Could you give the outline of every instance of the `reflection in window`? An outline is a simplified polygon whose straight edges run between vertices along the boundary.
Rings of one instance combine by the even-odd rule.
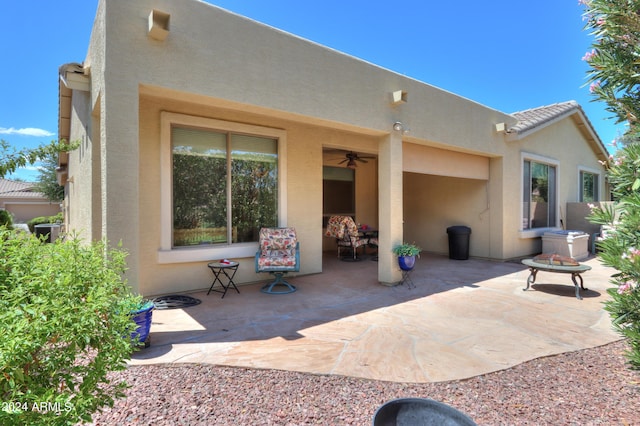
[[[209,244],[226,244],[258,241],[258,230],[264,226],[277,226],[277,175],[277,139],[173,126],[171,134],[173,174],[173,247]]]
[[[523,229],[543,228],[556,226],[556,167],[551,165],[525,160],[523,167],[523,181],[524,185],[523,190]]]

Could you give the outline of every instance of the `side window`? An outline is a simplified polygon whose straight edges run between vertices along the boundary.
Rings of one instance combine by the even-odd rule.
[[[556,209],[557,205],[556,182],[557,169],[555,165],[547,164],[533,160],[525,159],[523,163],[523,197],[522,201],[523,205],[522,209],[523,215],[522,222],[523,230],[527,229],[544,228],[556,226]]]
[[[580,202],[592,202],[599,201],[599,194],[598,190],[599,186],[599,176],[598,174],[585,171],[580,171]]]

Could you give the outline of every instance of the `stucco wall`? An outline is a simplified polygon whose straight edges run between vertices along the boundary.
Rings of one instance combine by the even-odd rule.
[[[601,206],[605,204],[613,204],[613,202],[609,201],[607,202],[581,203],[575,202],[567,203],[567,215],[566,228],[570,230],[576,230],[584,232],[590,235],[600,232],[600,225],[592,223],[586,218],[591,214],[591,209],[590,204]]]
[[[557,229],[567,224],[567,204],[579,200],[579,172],[584,169],[602,173],[599,185],[600,194],[605,194],[604,173],[597,156],[586,144],[583,135],[570,117],[548,126],[520,140],[502,142],[495,151],[501,155],[497,157],[469,155],[426,147],[411,147],[405,153],[405,169],[428,174],[404,173],[404,232],[415,236],[425,250],[446,254],[449,246],[445,229],[452,225],[464,225],[472,228],[470,251],[472,256],[508,259],[539,253],[541,249],[541,236],[545,230],[522,231],[522,219],[523,156],[557,164]],[[434,174],[448,176],[475,176],[488,179],[460,179],[429,175],[430,170]],[[422,151],[431,153],[423,161],[418,154]]]
[[[489,158],[485,156],[474,155],[443,149],[409,143],[403,144],[403,171],[408,172],[474,179],[489,180]]]
[[[95,213],[100,211],[94,209],[94,201],[96,197],[100,198],[100,191],[95,191],[94,185],[95,173],[99,173],[99,168],[94,171],[93,156],[100,153],[100,145],[95,146],[91,137],[92,126],[91,115],[90,93],[77,90],[73,93],[70,135],[71,142],[79,142],[79,147],[69,155],[68,178],[66,185],[65,205],[73,204],[73,208],[69,209],[65,208],[65,221],[70,224],[69,229],[74,231],[78,236],[88,241],[101,239],[101,235],[94,222],[96,218]],[[98,212],[97,218],[101,217]]]
[[[140,243],[139,259],[140,263],[139,290],[145,294],[160,294],[172,291],[186,291],[205,288],[210,285],[212,278],[205,262],[192,262],[163,264],[158,262],[158,248],[160,244],[160,236],[158,230],[161,226],[160,196],[162,190],[158,184],[160,177],[160,112],[165,111],[207,117],[233,122],[247,123],[284,129],[287,134],[286,156],[281,159],[286,162],[288,182],[286,187],[288,203],[286,214],[288,226],[296,227],[301,245],[301,274],[321,272],[322,252],[324,239],[322,229],[322,188],[323,144],[328,143],[335,147],[358,150],[374,144],[374,138],[249,113],[244,113],[220,107],[215,99],[208,99],[208,103],[179,101],[175,97],[167,98],[153,93],[152,89],[144,88],[140,101],[140,191],[139,206],[141,227],[138,236]],[[376,186],[374,161],[359,169],[365,174],[356,176],[362,186],[357,204],[358,211],[363,210],[363,217],[374,217],[377,212],[375,191],[371,188]],[[236,278],[238,283],[245,283],[268,279],[266,274],[255,275],[253,258],[243,258]]]
[[[445,91],[245,18],[222,10],[203,2],[168,0],[160,1],[142,0],[134,2],[111,0],[109,6],[108,48],[110,77],[124,79],[217,98],[243,106],[244,111],[266,109],[278,114],[291,113],[302,119],[380,134],[389,132],[395,120],[401,120],[411,129],[411,135],[420,139],[459,145],[470,150],[487,150],[495,139],[492,122],[514,121],[512,117]],[[170,31],[166,41],[160,42],[149,38],[146,33],[146,20],[152,8],[171,14]],[[408,104],[397,107],[390,106],[391,92],[400,89],[408,92]],[[132,93],[117,93],[124,96]]]
[[[160,111],[167,111],[272,128],[286,132],[286,150],[281,157],[286,170],[282,219],[298,230],[302,248],[302,273],[320,272],[322,252],[322,181],[323,147],[347,149],[379,156],[372,168],[363,168],[357,179],[357,221],[380,225],[384,257],[378,262],[379,274],[392,281],[390,247],[400,240],[404,210],[404,231],[429,251],[446,252],[446,226],[462,224],[472,227],[471,256],[506,258],[534,253],[539,244],[539,237],[521,233],[522,152],[545,156],[560,163],[558,205],[577,200],[577,167],[600,167],[571,118],[549,126],[521,140],[510,141],[494,129],[494,123],[515,124],[515,118],[448,92],[228,12],[204,2],[184,0],[101,0],[85,65],[91,68],[91,92],[74,121],[74,136],[90,132],[87,149],[94,166],[88,170],[78,151],[70,161],[69,173],[84,177],[82,187],[73,188],[74,225],[123,244],[130,252],[127,277],[134,288],[147,295],[207,287],[212,278],[204,262],[158,263],[162,219]],[[154,8],[170,15],[169,35],[163,42],[147,36],[148,15]],[[402,191],[402,141],[430,148],[411,156],[413,172],[449,175],[456,178],[406,173]],[[256,280],[251,258],[245,258],[238,274],[239,283]],[[401,89],[408,94],[405,105],[391,105],[391,93]],[[411,131],[406,136],[391,128],[399,120]],[[441,160],[437,169],[425,167],[436,152]]]
[[[506,214],[503,225],[505,252],[505,258],[519,257],[540,252],[542,246],[540,237],[543,231],[537,232],[521,232],[522,202],[522,156],[533,155],[541,161],[546,160],[557,163],[557,186],[558,190],[557,229],[561,227],[561,219],[566,225],[566,203],[575,202],[579,200],[579,169],[583,167],[603,171],[594,152],[588,148],[581,133],[572,119],[566,119],[542,129],[519,141],[506,142],[512,149],[504,150],[504,159],[505,171],[504,186],[505,200],[504,206],[505,212],[521,212],[517,214]],[[600,193],[604,194],[604,171],[600,180]]]
[[[448,237],[446,229],[451,226],[461,225],[470,227],[472,231],[470,239],[470,256],[487,257],[489,245],[490,226],[488,218],[488,202],[487,181],[410,173],[404,173],[404,223],[405,233],[407,242],[415,242],[426,251],[435,253],[448,254]]]

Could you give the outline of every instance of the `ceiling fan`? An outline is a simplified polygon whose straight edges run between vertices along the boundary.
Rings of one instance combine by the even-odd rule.
[[[338,163],[339,164],[347,163],[346,166],[348,168],[355,169],[357,166],[357,162],[368,163],[367,159],[373,159],[376,157],[370,156],[360,156],[356,153],[352,151],[345,153],[345,159]]]

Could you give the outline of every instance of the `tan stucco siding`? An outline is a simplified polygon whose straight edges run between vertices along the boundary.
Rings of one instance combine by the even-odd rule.
[[[461,225],[470,227],[472,231],[470,242],[470,256],[476,256],[485,257],[489,250],[490,238],[488,186],[488,181],[483,180],[458,178],[410,173],[404,173],[404,226],[406,235],[411,235],[410,242],[414,241],[428,252],[448,254],[448,238],[446,230],[451,226]]]
[[[165,1],[160,9],[171,15],[170,33],[164,43],[149,38],[142,22],[153,8],[161,7],[151,0],[128,2],[117,0],[118,6],[108,18],[108,54],[111,72],[107,74],[107,79],[124,79],[225,100],[242,106],[245,112],[262,108],[276,112],[287,113],[318,123],[355,127],[372,132],[390,132],[394,121],[399,120],[410,126],[412,137],[443,143],[452,143],[476,151],[492,150],[496,137],[491,123],[513,121],[512,117],[430,85],[411,79],[341,53],[219,9],[204,2]],[[397,107],[391,107],[391,92],[404,89],[408,94],[408,104]]]
[[[329,244],[322,234],[322,165],[330,165],[323,149],[344,149],[377,157],[356,170],[356,221],[380,228],[379,280],[390,283],[400,277],[391,255],[391,246],[402,241],[403,233],[429,251],[447,252],[447,226],[466,225],[472,228],[471,255],[501,259],[534,253],[539,247],[539,237],[521,231],[522,155],[544,157],[558,165],[558,205],[577,200],[578,169],[601,170],[595,155],[570,116],[518,140],[496,131],[495,123],[515,124],[516,118],[459,96],[217,8],[207,2],[183,0],[100,0],[85,66],[91,78],[89,95],[74,93],[72,139],[82,138],[84,148],[70,155],[69,176],[76,176],[74,184],[69,184],[70,224],[96,238],[105,236],[112,242],[121,241],[130,254],[127,277],[133,288],[147,295],[206,288],[212,280],[204,258],[213,252],[211,260],[226,256],[224,250],[198,251],[197,260],[183,255],[175,256],[167,236],[170,220],[168,153],[166,146],[167,116],[173,114],[226,123],[235,128],[258,126],[278,135],[281,145],[280,225],[296,226],[302,248],[302,274],[321,272],[323,251]],[[163,42],[147,35],[148,15],[155,8],[170,15],[169,35]],[[236,282],[245,283],[268,278],[255,274],[248,244],[235,251],[242,260]],[[392,105],[391,92],[404,90],[406,103]],[[394,130],[393,123],[400,121],[405,132]]]
[[[403,147],[403,171],[408,172],[429,174],[443,176],[488,180],[489,176],[489,158],[485,157],[425,146],[418,145],[409,143],[405,143]]]
[[[596,154],[589,148],[575,123],[570,119],[566,119],[544,128],[519,141],[506,142],[513,149],[505,150],[505,174],[504,185],[505,201],[504,208],[506,212],[519,212],[519,214],[505,215],[504,230],[505,258],[517,257],[540,252],[542,246],[540,237],[533,232],[521,232],[522,202],[522,167],[523,157],[530,157],[537,161],[556,164],[557,172],[558,230],[561,225],[561,218],[566,225],[566,203],[579,201],[579,169],[584,168],[601,172],[600,187],[601,194],[604,193],[604,172]]]
[[[152,95],[152,89],[145,88],[140,98],[140,164],[139,173],[140,189],[139,206],[141,227],[138,233],[140,244],[139,260],[140,264],[139,289],[143,294],[160,294],[175,290],[188,291],[207,287],[211,281],[210,271],[206,267],[206,262],[189,262],[162,264],[158,262],[158,251],[160,244],[161,213],[160,202],[162,188],[158,184],[161,175],[160,118],[161,112],[165,111],[201,117],[208,117],[231,122],[273,127],[287,131],[287,146],[281,161],[286,161],[287,176],[286,195],[287,200],[286,225],[296,227],[301,245],[301,273],[320,273],[324,239],[322,229],[322,189],[323,143],[328,142],[331,146],[352,149],[367,147],[370,151],[375,144],[375,138],[259,115],[220,108],[216,99],[210,99],[208,104],[179,101]],[[362,165],[357,172],[357,179],[363,188],[358,190],[357,209],[374,225],[377,212],[377,197],[373,188],[377,185],[375,159],[370,164]],[[236,277],[238,284],[268,279],[266,275],[254,273],[253,258],[240,258],[241,266]]]
[[[97,227],[94,220],[100,217],[99,211],[94,204],[96,196],[100,200],[100,192],[94,191],[94,179],[100,179],[93,174],[100,171],[94,169],[93,156],[100,153],[100,144],[94,145],[91,135],[92,128],[90,97],[88,92],[74,91],[72,100],[70,136],[71,142],[77,142],[80,146],[69,155],[68,174],[68,180],[66,184],[66,199],[64,205],[73,204],[73,209],[64,208],[65,220],[69,225],[68,229],[80,237],[89,241],[102,238],[100,232],[96,232]]]

